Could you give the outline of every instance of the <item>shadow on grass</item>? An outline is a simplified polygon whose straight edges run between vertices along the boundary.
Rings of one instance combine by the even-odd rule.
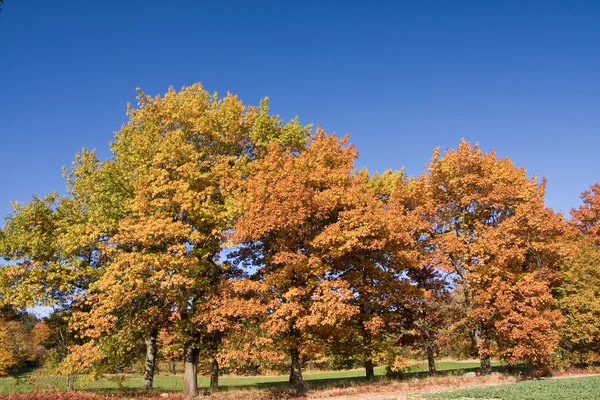
[[[338,389],[345,388],[367,383],[366,377],[347,377],[313,378],[306,376],[305,381],[309,390],[329,388],[327,389]],[[282,392],[289,391],[290,387],[287,381],[281,381],[279,382],[259,382],[237,385],[224,385],[220,386],[220,391],[224,392],[238,390],[246,390],[257,389],[278,392]],[[393,377],[383,376],[378,376],[370,382],[398,382],[429,377],[428,371],[422,371],[407,371]],[[90,388],[85,391],[103,394],[148,394],[141,389],[124,388],[120,390],[112,388]],[[503,366],[493,366],[491,371],[495,372],[509,374],[521,374],[526,375],[532,371],[530,367],[523,365],[519,365],[515,367]],[[469,367],[467,368],[456,368],[438,371],[437,376],[462,376],[468,372],[479,373],[480,367]],[[159,389],[153,391],[156,393],[176,393],[180,391],[179,389]],[[207,390],[204,388],[200,388],[201,392]]]

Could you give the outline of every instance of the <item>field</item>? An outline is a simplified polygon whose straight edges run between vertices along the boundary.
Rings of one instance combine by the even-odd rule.
[[[35,390],[56,389],[64,389],[65,379],[60,377],[43,377],[28,373],[15,378],[0,379],[0,393],[30,392]],[[323,372],[308,372],[303,375],[311,387],[347,385],[364,381],[364,369],[359,369],[351,370]],[[225,376],[220,378],[219,383],[222,388],[274,388],[286,386],[288,379],[288,375],[278,375],[276,376],[231,377]],[[480,365],[476,362],[440,362],[437,366],[441,373],[461,374],[472,370],[475,371]],[[180,376],[166,376],[160,375],[155,377],[154,388],[161,391],[180,391],[184,379]],[[105,391],[117,388],[117,382],[105,378],[89,383],[84,389],[91,391]],[[427,364],[415,364],[407,369],[405,376],[409,378],[420,376],[427,376]],[[125,388],[135,389],[142,387],[142,376],[128,376],[122,383]],[[199,381],[200,388],[207,388],[209,383],[208,378],[201,377]],[[375,369],[376,376],[384,376],[385,368],[379,367]],[[504,368],[498,363],[493,363],[496,368]],[[77,381],[76,388],[81,388],[81,384]]]
[[[570,377],[526,381],[514,383],[517,378],[513,375],[495,374],[489,377],[466,377],[464,373],[478,370],[478,362],[442,362],[437,364],[441,377],[432,378],[428,377],[426,364],[414,364],[406,371],[402,380],[379,379],[375,384],[366,384],[363,369],[322,372],[309,372],[304,375],[309,387],[314,390],[309,397],[338,398],[347,400],[384,399],[439,400],[454,399],[549,400],[600,400],[600,376]],[[287,385],[287,374],[274,376],[255,376],[251,377],[225,376],[220,378],[220,384],[224,392],[233,395],[237,392],[235,399],[246,398],[264,398],[257,394],[284,389]],[[0,394],[42,390],[64,389],[64,378],[38,376],[34,373],[26,373],[18,377],[0,379]],[[179,392],[182,385],[182,377],[160,375],[155,378],[156,393],[167,392]],[[104,378],[98,381],[89,383],[83,390],[94,393],[114,393],[117,388],[117,382],[108,378]],[[142,384],[142,377],[133,375],[124,377],[122,384],[126,391],[139,389]],[[199,378],[200,388],[207,388],[209,383],[207,378]],[[379,366],[375,372],[381,379],[385,374],[385,369]],[[498,363],[493,363],[495,371],[503,371],[506,367]],[[266,389],[250,392],[245,389]],[[78,381],[77,388],[82,389]]]
[[[537,380],[487,387],[466,389],[427,396],[430,399],[491,399],[514,400],[600,400],[600,376],[591,376],[589,377],[573,378],[565,379]]]

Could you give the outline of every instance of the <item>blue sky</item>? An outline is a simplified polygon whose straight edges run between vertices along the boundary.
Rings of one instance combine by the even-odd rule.
[[[126,103],[134,101],[136,86],[153,95],[199,81],[210,91],[238,93],[246,103],[256,104],[261,97],[270,96],[272,110],[287,119],[298,115],[303,123],[321,124],[328,132],[349,133],[361,154],[356,166],[376,170],[406,168],[407,174],[420,174],[434,147],[455,148],[461,138],[480,143],[484,150],[494,150],[535,174],[548,177],[548,205],[564,212],[579,204],[579,193],[600,179],[600,1],[567,0],[427,1],[185,1],[71,1],[5,0],[0,17],[0,170],[0,215],[10,211],[10,200],[27,201],[33,193],[39,195],[64,189],[61,167],[69,164],[80,147],[95,148],[106,158],[112,134],[125,120]]]

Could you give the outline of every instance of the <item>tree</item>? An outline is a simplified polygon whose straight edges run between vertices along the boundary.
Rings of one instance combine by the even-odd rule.
[[[0,311],[0,376],[4,376],[9,372],[14,370],[22,366],[27,362],[40,361],[44,353],[44,349],[41,345],[46,336],[46,331],[43,324],[36,319],[35,315],[22,312],[16,312],[9,307],[3,307]]]
[[[597,361],[600,357],[600,299],[600,251],[588,238],[581,238],[572,243],[572,251],[563,263],[561,270],[561,282],[556,289],[558,301],[564,320],[561,338],[561,348],[563,352],[563,356],[566,360],[586,364]]]
[[[413,289],[409,291],[403,308],[404,315],[408,315],[405,319],[407,323],[404,326],[406,330],[401,337],[401,343],[416,347],[419,351],[416,354],[424,354],[428,362],[428,368],[430,375],[437,375],[435,356],[438,351],[440,338],[448,329],[452,321],[458,319],[461,315],[453,299],[447,283],[440,271],[430,265],[418,265],[407,271]]]
[[[392,333],[399,326],[398,313],[393,311],[393,305],[403,301],[407,286],[406,281],[402,276],[408,264],[404,253],[408,248],[407,235],[393,235],[389,220],[385,198],[387,194],[382,180],[402,180],[401,174],[390,174],[369,176],[366,170],[351,176],[343,193],[339,200],[340,211],[335,219],[319,233],[313,242],[323,261],[332,266],[331,275],[343,280],[352,292],[350,303],[358,310],[350,322],[346,333],[338,346],[350,347],[349,351],[359,351],[365,368],[366,376],[368,380],[374,379],[374,362]],[[394,229],[401,230],[397,225]]]
[[[129,108],[129,121],[117,134],[111,146],[113,156],[109,163],[117,170],[115,185],[122,181],[132,195],[124,201],[124,212],[113,235],[102,243],[102,250],[110,256],[105,273],[92,287],[84,302],[91,312],[80,316],[79,328],[96,349],[82,348],[80,354],[86,351],[98,354],[111,343],[124,350],[141,337],[151,338],[167,324],[184,347],[184,394],[197,395],[197,365],[203,338],[208,337],[202,325],[197,323],[197,317],[211,300],[226,267],[220,261],[221,250],[226,245],[225,232],[230,229],[237,214],[237,205],[230,195],[229,187],[243,176],[249,163],[264,154],[264,143],[277,140],[293,148],[301,148],[306,140],[307,129],[294,120],[285,125],[276,117],[268,115],[268,104],[266,100],[258,107],[245,107],[236,96],[229,94],[222,99],[207,92],[198,84],[177,91],[171,89],[163,96],[151,97],[139,92],[137,109]],[[94,324],[86,327],[89,315],[93,315]]]
[[[566,236],[565,241],[570,251],[561,266],[561,280],[555,291],[564,320],[561,339],[561,349],[563,353],[563,358],[570,362],[589,363],[596,361],[600,358],[600,305],[599,299],[600,286],[600,184],[594,184],[586,191],[581,196],[583,203],[580,207],[571,211],[571,224],[575,229],[576,234]]]
[[[402,237],[406,244],[405,249],[399,248],[395,251],[404,250],[407,265],[404,272],[406,282],[405,295],[397,299],[395,307],[400,327],[397,332],[400,343],[420,347],[426,351],[430,375],[436,374],[435,353],[438,336],[452,317],[456,314],[451,306],[450,294],[447,290],[448,282],[436,257],[435,251],[437,236],[434,220],[436,205],[429,193],[425,178],[423,176],[416,178],[399,178],[389,190],[389,220],[392,226],[391,231],[397,237]]]
[[[129,191],[123,184],[112,164],[99,162],[95,153],[84,149],[76,157],[69,171],[63,169],[67,184],[67,197],[53,193],[41,198],[34,196],[31,202],[25,204],[13,203],[13,211],[6,218],[6,223],[0,238],[0,254],[11,263],[0,267],[1,298],[7,303],[27,307],[42,305],[67,308],[72,305],[73,295],[85,293],[91,284],[101,276],[107,260],[99,245],[113,235],[123,214],[123,208],[130,196]]]
[[[67,184],[67,196],[60,197],[56,194],[50,194],[42,199],[35,197],[27,204],[13,203],[13,212],[7,217],[0,243],[0,247],[3,257],[12,262],[0,268],[0,297],[6,303],[17,304],[21,307],[42,305],[58,307],[69,319],[75,310],[82,312],[80,298],[85,298],[90,288],[102,275],[109,260],[104,246],[116,232],[120,220],[125,214],[124,208],[131,196],[129,188],[112,162],[100,163],[95,154],[84,149],[76,157],[70,170],[63,169]],[[67,354],[61,354],[62,360]]]
[[[278,345],[289,354],[291,360],[290,371],[290,383],[298,395],[307,391],[302,376],[302,357],[308,356],[309,346],[320,338],[333,336],[333,331],[340,323],[349,319],[358,310],[347,302],[351,295],[344,281],[331,276],[332,268],[322,256],[320,247],[316,242],[316,238],[325,232],[326,228],[337,220],[342,209],[342,199],[351,182],[350,174],[357,154],[353,146],[344,146],[346,139],[339,140],[333,135],[328,136],[319,128],[306,149],[295,151],[275,143],[270,145],[264,158],[255,162],[247,179],[243,180],[242,214],[231,237],[243,246],[240,256],[257,270],[253,277],[265,285],[269,308],[263,323],[264,328]]]
[[[252,332],[252,325],[267,311],[262,300],[261,286],[258,288],[242,276],[241,272],[229,265],[229,269],[224,269],[216,288],[210,299],[202,305],[203,309],[197,313],[194,321],[202,333],[201,342],[201,349],[206,355],[207,365],[206,369],[210,376],[210,383],[209,387],[212,392],[219,391],[218,383],[221,364],[227,363],[233,354],[223,349],[224,342],[230,337],[234,336],[237,341],[248,333],[243,330],[248,329]],[[255,343],[260,341],[259,335],[248,338]],[[247,352],[244,357],[248,356]]]
[[[464,306],[468,314],[475,344],[480,355],[482,371],[490,371],[490,355],[500,355],[512,363],[520,359],[539,365],[547,360],[557,344],[557,331],[561,319],[551,295],[550,286],[555,280],[561,253],[559,241],[565,227],[562,219],[544,205],[545,182],[537,183],[535,178],[529,180],[524,169],[515,167],[510,160],[497,158],[494,152],[486,153],[462,140],[457,150],[447,151],[442,157],[436,149],[424,179],[426,186],[435,206],[433,223],[436,239],[435,252],[439,265],[455,274],[456,284],[463,292]]]
[[[27,333],[23,326],[17,321],[8,321],[0,320],[0,376],[6,375],[8,371],[20,366],[26,361],[31,360],[34,356],[29,348],[29,338]]]

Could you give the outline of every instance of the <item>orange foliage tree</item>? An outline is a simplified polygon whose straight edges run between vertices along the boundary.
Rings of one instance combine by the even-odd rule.
[[[257,270],[253,276],[266,286],[265,294],[269,309],[262,322],[265,331],[291,357],[290,382],[299,395],[306,391],[302,375],[302,359],[307,358],[318,342],[332,337],[337,327],[357,312],[357,308],[348,303],[351,293],[346,282],[332,275],[333,269],[326,259],[327,249],[322,248],[319,238],[340,216],[344,209],[343,200],[352,184],[350,175],[357,152],[353,146],[344,146],[346,139],[341,140],[318,129],[310,144],[304,149],[298,152],[275,143],[269,146],[266,156],[253,164],[252,171],[243,184],[242,214],[231,237],[244,247],[239,254]]]
[[[448,283],[445,278],[446,272],[441,269],[434,254],[436,234],[434,220],[436,205],[428,192],[424,176],[417,178],[407,178],[397,179],[389,191],[388,207],[388,220],[394,237],[404,238],[405,247],[395,247],[395,252],[401,252],[406,263],[404,271],[405,293],[397,298],[394,305],[397,312],[397,319],[399,326],[397,332],[399,344],[411,345],[424,350],[427,356],[429,371],[432,375],[436,373],[435,360],[436,345],[440,332],[454,315],[450,306],[450,294],[447,290]]]
[[[474,341],[481,358],[482,371],[490,371],[490,355],[499,355],[512,364],[521,359],[540,367],[548,362],[558,343],[558,329],[562,319],[551,294],[551,285],[555,280],[562,251],[559,239],[564,232],[564,220],[544,205],[545,183],[537,183],[535,178],[528,178],[524,169],[515,167],[509,159],[498,158],[494,152],[485,153],[463,140],[456,150],[447,151],[442,157],[437,150],[429,165],[425,179],[428,192],[434,204],[434,226],[436,244],[432,251],[441,267],[455,274],[457,288],[463,292],[464,306],[468,313]]]
[[[337,350],[349,357],[355,355],[364,363],[367,380],[374,379],[374,364],[383,362],[392,366],[397,361],[393,354],[388,351],[390,347],[390,338],[396,335],[401,326],[402,315],[397,312],[398,305],[404,301],[410,288],[404,274],[411,261],[411,238],[407,231],[407,219],[396,218],[393,222],[388,209],[388,201],[392,188],[403,180],[402,174],[388,172],[371,176],[364,170],[352,175],[340,199],[340,211],[314,240],[314,245],[318,246],[322,259],[331,266],[333,275],[343,280],[348,286],[352,294],[350,302],[358,311],[348,323],[345,335],[341,336],[336,344]]]

